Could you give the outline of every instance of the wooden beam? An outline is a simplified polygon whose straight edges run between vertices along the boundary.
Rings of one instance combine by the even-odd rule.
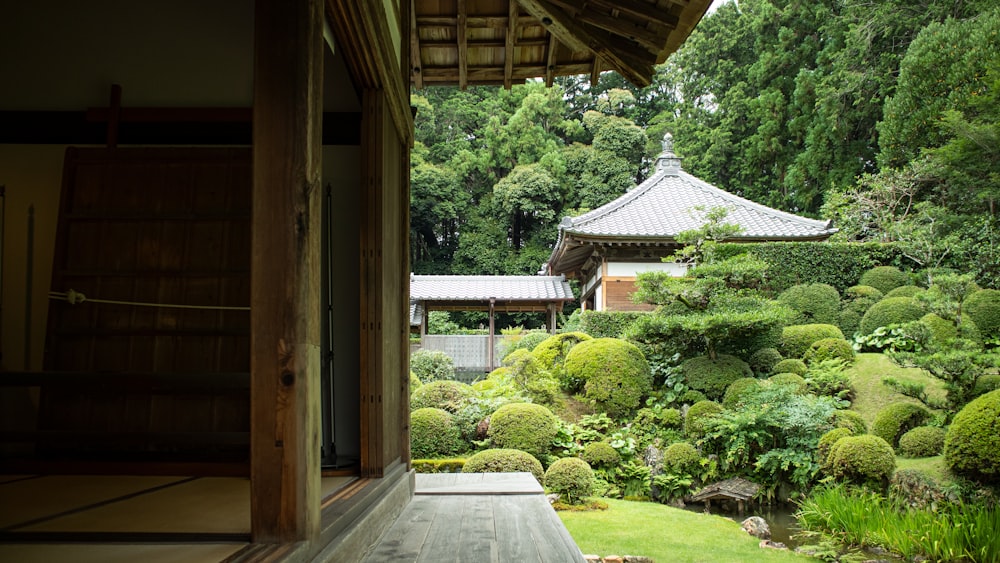
[[[253,134],[253,192],[251,280],[251,522],[254,543],[283,543],[316,539],[320,530],[320,420],[319,397],[320,324],[321,130],[324,38],[322,0],[256,0],[255,19]]]
[[[467,70],[468,64],[467,41],[467,23],[466,0],[458,0],[457,5],[458,14],[457,21],[458,66],[459,74],[459,88],[464,91],[467,87]]]
[[[514,48],[517,30],[517,21],[519,8],[516,0],[509,0],[509,6],[508,23],[506,31],[505,44],[504,75],[504,88],[510,90],[512,86],[512,79],[514,52]]]
[[[593,64],[590,70],[590,81],[591,87],[595,87],[599,83],[600,74],[602,70],[602,61],[599,57],[595,57]]]
[[[467,39],[466,42],[469,48],[506,48],[506,38],[488,39]],[[453,40],[427,40],[420,43],[421,47],[435,49],[456,49],[456,42]],[[548,39],[542,38],[523,38],[514,42],[514,47],[544,47],[548,45]]]
[[[547,57],[547,61],[545,69],[545,81],[546,87],[552,87],[553,83],[554,74],[557,62],[557,52],[559,43],[555,36],[550,33],[546,55]]]
[[[415,0],[409,0],[410,10],[410,42],[411,80],[413,85],[418,89],[423,89],[424,86],[422,72],[421,47],[415,11],[413,4]]]
[[[652,23],[673,29],[677,26],[680,18],[664,10],[658,9],[655,4],[651,4],[640,0],[590,0],[588,3],[608,10],[616,10],[644,20],[648,20]]]

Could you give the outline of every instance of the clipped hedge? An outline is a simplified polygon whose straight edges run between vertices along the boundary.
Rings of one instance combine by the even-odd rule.
[[[926,312],[925,308],[914,299],[906,297],[896,297],[881,300],[870,307],[861,320],[859,328],[860,332],[865,335],[872,334],[875,329],[893,324],[899,324],[919,320]]]
[[[591,442],[585,446],[580,456],[585,461],[592,467],[603,468],[615,468],[621,463],[621,455],[609,444],[605,442]]]
[[[896,469],[895,455],[892,446],[876,435],[866,435],[842,437],[834,443],[828,455],[827,460],[828,469],[835,477],[860,484],[871,484],[886,485]]]
[[[973,400],[963,407],[954,418],[946,434],[944,449],[945,462],[955,474],[991,483],[1000,481],[1000,405],[1000,390],[994,390]]]
[[[727,387],[722,400],[722,404],[725,408],[732,409],[738,405],[745,399],[750,396],[761,387],[762,381],[752,377],[743,377],[734,381]]]
[[[571,380],[579,380],[584,382],[584,398],[613,418],[624,415],[638,407],[652,389],[653,380],[649,365],[638,347],[628,341],[612,338],[599,338],[581,342],[570,350],[566,356],[564,366],[567,377]]]
[[[544,477],[543,467],[540,461],[529,453],[515,449],[488,449],[477,453],[466,460],[462,470],[463,473],[492,473],[529,472],[541,483]]]
[[[509,337],[505,340],[506,346],[506,350],[503,359],[507,359],[514,351],[521,350],[532,351],[535,347],[550,336],[549,332],[541,331],[532,331],[522,334],[517,337]]]
[[[844,339],[844,335],[837,326],[830,324],[806,324],[786,326],[782,331],[780,350],[786,358],[802,358],[814,342],[827,338],[835,338]]]
[[[499,408],[490,418],[488,437],[494,446],[503,449],[518,449],[540,457],[549,452],[559,427],[558,418],[545,406],[529,403],[509,403]]]
[[[772,367],[772,373],[793,373],[804,376],[808,370],[806,363],[802,360],[797,358],[791,358],[780,361]]]
[[[778,295],[778,301],[786,305],[796,312],[795,316],[791,319],[791,324],[835,324],[841,308],[840,295],[837,289],[830,285],[821,283],[794,285]]]
[[[917,404],[905,402],[897,402],[886,406],[876,414],[871,427],[871,434],[878,436],[894,447],[898,445],[900,437],[911,429],[921,425],[930,418],[930,412],[924,407]]]
[[[565,359],[571,349],[581,342],[591,340],[591,336],[582,332],[569,332],[550,336],[537,345],[532,352],[543,368],[559,380],[564,389],[571,391],[580,391],[584,382],[580,380],[572,380],[566,377],[564,366]]]
[[[841,439],[846,437],[855,435],[850,428],[839,427],[828,431],[821,436],[817,445],[817,459],[821,467],[825,468],[829,466],[829,455],[835,443]]]
[[[701,356],[689,359],[683,362],[680,367],[685,380],[690,388],[702,392],[710,399],[718,399],[723,396],[727,387],[736,380],[745,377],[753,377],[753,372],[747,363],[734,356],[719,354],[714,360],[707,356]]]
[[[786,385],[794,387],[797,394],[804,394],[807,389],[807,382],[802,376],[792,373],[778,373],[768,378],[768,381],[771,385],[780,386]]]
[[[427,383],[440,380],[451,380],[455,379],[455,370],[454,363],[451,357],[443,351],[422,349],[412,354],[410,358],[410,369],[422,382]]]
[[[580,330],[595,338],[621,338],[625,329],[639,318],[644,316],[648,316],[652,313],[646,312],[624,311],[600,311],[588,310],[582,312],[580,318]]]
[[[590,465],[581,458],[570,457],[560,459],[554,462],[544,474],[544,486],[552,492],[558,494],[570,504],[576,504],[585,497],[593,494],[594,480],[594,474]]]
[[[466,462],[465,458],[457,458],[453,459],[413,459],[412,464],[413,468],[416,473],[461,473]]]
[[[924,426],[920,426],[912,429],[903,434],[899,440],[899,451],[902,456],[911,458],[915,458],[936,456],[942,453],[946,434],[945,430],[938,427]]]
[[[809,364],[816,363],[832,359],[839,359],[848,365],[853,363],[855,359],[855,352],[851,344],[842,338],[824,338],[813,343],[802,358]]]
[[[470,385],[456,381],[446,380],[440,380],[426,383],[412,392],[410,402],[411,410],[430,407],[443,409],[453,414],[458,412],[466,401],[476,394]]]
[[[410,440],[412,456],[420,458],[446,457],[458,452],[462,446],[461,435],[450,413],[438,408],[421,408],[410,412]]]
[[[694,473],[700,466],[701,455],[695,447],[688,442],[676,442],[668,447],[664,452],[662,461],[664,468],[675,474],[687,474]]]
[[[763,376],[774,373],[773,369],[776,364],[784,359],[780,352],[775,348],[768,347],[758,350],[752,354],[748,360],[750,367],[757,376]]]
[[[720,413],[725,409],[715,401],[703,400],[692,405],[688,410],[685,416],[684,431],[687,436],[693,438],[701,437],[704,433],[704,422],[709,418]]]
[[[867,424],[861,414],[852,410],[840,409],[834,411],[832,417],[831,421],[834,426],[840,428],[848,428],[856,435],[866,434],[868,430]]]
[[[992,289],[982,289],[971,294],[963,303],[963,311],[975,324],[982,335],[997,336],[1000,332],[1000,291]]]
[[[927,326],[930,333],[932,342],[939,345],[957,337],[958,335],[958,330],[954,323],[939,316],[933,313],[929,313],[920,318],[920,322]]]
[[[884,294],[883,299],[889,298],[904,297],[914,298],[921,294],[926,292],[926,289],[913,285],[904,285],[895,288]]]
[[[910,281],[908,275],[897,268],[892,266],[877,266],[863,273],[858,282],[858,285],[865,285],[874,287],[885,294],[894,289],[901,286],[908,285]]]

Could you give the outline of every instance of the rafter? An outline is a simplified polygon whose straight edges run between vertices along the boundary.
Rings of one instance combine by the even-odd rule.
[[[504,68],[504,88],[510,90],[511,86],[514,52],[514,44],[516,39],[517,23],[519,8],[516,0],[509,0],[509,6],[508,23],[506,31]]]
[[[617,10],[635,17],[650,21],[655,24],[664,26],[672,29],[676,28],[679,21],[678,17],[664,10],[660,10],[653,5],[639,0],[590,0],[590,4],[609,10]]]
[[[410,39],[411,77],[413,85],[419,90],[424,88],[421,65],[422,67],[420,48],[420,40],[414,3],[414,0],[410,0],[411,7],[410,10]]]
[[[549,37],[549,42],[547,50],[547,60],[545,72],[545,82],[547,87],[551,87],[553,84],[554,73],[558,59],[557,54],[559,43],[554,35],[550,34]]]

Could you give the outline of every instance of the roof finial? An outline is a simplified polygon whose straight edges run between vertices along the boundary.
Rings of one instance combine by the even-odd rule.
[[[663,136],[662,143],[663,153],[673,153],[673,139],[671,134],[668,130]]]
[[[656,170],[663,171],[668,174],[676,175],[681,169],[681,159],[673,151],[673,137],[669,131],[664,134],[662,141],[663,151],[656,161]]]

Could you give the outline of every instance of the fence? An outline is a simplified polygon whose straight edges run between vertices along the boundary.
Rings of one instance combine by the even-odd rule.
[[[457,374],[457,379],[467,382],[480,378],[490,371],[489,360],[489,335],[422,335],[420,347],[411,349],[411,353],[417,349],[421,349],[441,351],[449,355],[453,360]],[[494,362],[498,365],[505,348],[505,338],[498,334],[494,339]]]

